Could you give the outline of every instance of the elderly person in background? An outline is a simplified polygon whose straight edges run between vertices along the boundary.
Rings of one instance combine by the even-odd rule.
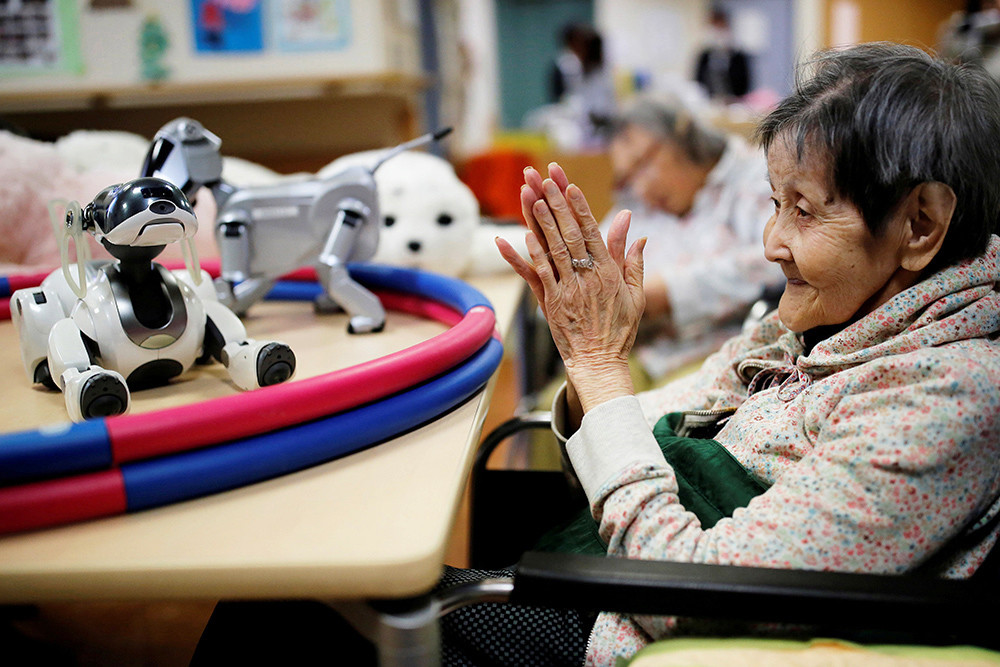
[[[649,381],[656,383],[694,361],[700,361],[737,333],[750,307],[768,286],[781,283],[781,272],[760,253],[761,234],[772,209],[764,156],[739,137],[725,134],[700,123],[678,102],[654,97],[639,97],[620,114],[609,150],[620,196],[619,206],[633,211],[628,240],[647,237],[644,288],[647,306],[635,354]],[[607,232],[613,215],[601,227]]]
[[[708,359],[699,371],[661,389],[635,396],[626,363],[643,309],[643,239],[626,248],[630,212],[619,212],[604,242],[581,191],[553,164],[546,179],[528,170],[522,194],[530,263],[500,240],[500,252],[534,290],[566,367],[568,382],[555,404],[557,432],[569,435],[566,450],[610,556],[752,566],[892,573],[919,571],[947,577],[969,577],[998,538],[1000,505],[1000,395],[996,390],[1000,369],[1000,237],[1000,88],[979,66],[946,65],[911,47],[875,43],[820,55],[813,75],[764,119],[758,133],[767,156],[773,211],[763,234],[765,256],[780,267],[787,281],[778,309]],[[701,456],[728,455],[739,470],[714,482],[723,486],[747,484],[746,500],[710,518],[684,495],[682,463],[671,458],[667,442],[684,433],[691,416],[719,418]],[[601,614],[590,635],[586,664],[608,665],[656,638],[685,631],[681,619]]]

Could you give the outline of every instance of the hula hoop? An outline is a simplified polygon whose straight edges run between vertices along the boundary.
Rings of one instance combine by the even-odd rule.
[[[492,338],[473,357],[450,372],[424,384],[380,401],[316,421],[231,443],[134,463],[100,472],[0,489],[0,534],[21,531],[142,510],[216,493],[310,467],[366,448],[427,423],[476,394],[492,375],[502,357],[502,343]]]
[[[399,352],[314,378],[141,415],[129,415],[0,435],[0,481],[9,483],[94,470],[239,439],[331,415],[412,387],[452,368],[480,349],[495,333],[495,317],[487,300],[475,289],[457,280],[412,269],[359,264],[348,267],[353,278],[377,290],[398,290],[381,294],[387,307],[442,321],[452,327],[448,331]],[[279,283],[275,291],[280,298],[312,298],[321,288],[315,284],[298,283],[285,287]],[[303,281],[309,274],[299,272]]]
[[[23,288],[38,286],[40,282],[52,272],[44,272],[46,273],[21,274],[10,276],[0,276],[0,296],[9,298],[16,290]]]

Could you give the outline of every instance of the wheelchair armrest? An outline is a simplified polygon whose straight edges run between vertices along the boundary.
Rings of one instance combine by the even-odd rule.
[[[992,614],[986,611],[996,599],[996,586],[968,580],[950,580],[918,575],[884,575],[773,569],[660,561],[646,561],[567,554],[526,552],[517,566],[511,603],[563,607],[585,610],[664,615],[891,630],[912,630],[924,628],[980,637],[994,635],[986,626]]]
[[[489,457],[498,445],[507,438],[523,430],[532,429],[551,429],[552,414],[547,411],[535,411],[526,414],[514,416],[496,427],[484,437],[479,446],[473,466],[475,470],[485,469],[486,463]]]
[[[528,429],[551,429],[551,415],[547,412],[533,412],[513,417],[496,427],[483,439],[477,452],[470,479],[469,565],[479,569],[508,568],[548,530],[566,519],[587,503],[581,492],[571,484],[566,474],[561,471],[512,468],[487,469],[491,455],[500,443],[510,437]]]

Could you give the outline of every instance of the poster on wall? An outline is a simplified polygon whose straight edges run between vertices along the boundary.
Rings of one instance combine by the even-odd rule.
[[[349,0],[271,0],[271,13],[275,47],[283,51],[326,50],[338,50],[349,46],[351,39],[350,8]]]
[[[263,48],[263,37],[261,0],[191,0],[192,13],[191,17],[195,48],[198,53],[245,52],[260,52]]]
[[[83,69],[78,30],[77,9],[74,0],[0,0],[0,74],[36,74],[42,72],[57,72],[82,73]]]

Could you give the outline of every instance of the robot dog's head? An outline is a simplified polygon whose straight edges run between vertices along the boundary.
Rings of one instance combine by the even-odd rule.
[[[143,176],[164,178],[180,187],[190,201],[194,201],[195,194],[203,185],[217,183],[221,178],[222,171],[221,142],[219,137],[207,130],[196,120],[181,117],[163,126],[156,134],[150,146],[141,172]]]
[[[190,204],[182,192],[176,186],[165,180],[156,178],[139,178],[125,183],[104,188],[83,211],[83,225],[114,254],[118,255],[111,246],[156,249],[154,257],[164,245],[192,237],[197,232],[197,220]]]

